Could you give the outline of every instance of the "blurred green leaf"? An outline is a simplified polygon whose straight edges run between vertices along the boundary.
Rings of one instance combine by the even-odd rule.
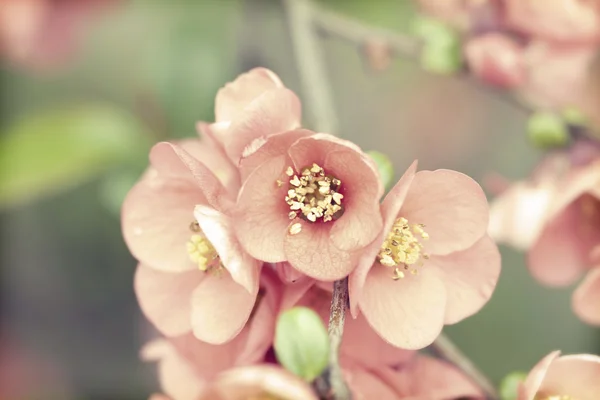
[[[536,147],[543,148],[551,148],[562,147],[568,144],[570,138],[568,128],[561,116],[551,112],[540,111],[534,113],[529,117],[527,129],[529,138]]]
[[[143,134],[143,127],[134,117],[119,109],[104,105],[86,105],[46,112],[35,115],[30,115],[17,122],[0,135],[0,207],[5,207],[59,192],[96,176],[118,163],[130,158],[134,158],[142,151],[147,151],[149,144],[149,137]]]
[[[320,375],[328,363],[329,341],[327,331],[317,313],[311,309],[304,307],[296,307],[282,313],[278,320],[275,335],[274,347],[278,361],[287,369],[296,375],[310,382]]]
[[[518,397],[518,390],[520,383],[524,381],[527,375],[526,373],[522,372],[513,372],[504,377],[500,385],[500,395],[502,400],[516,400]]]
[[[377,165],[380,176],[384,184],[386,190],[390,189],[394,183],[394,169],[393,165],[388,156],[380,152],[376,151],[368,151],[367,154],[374,160]]]
[[[582,111],[575,107],[568,107],[562,111],[562,116],[565,121],[569,124],[575,126],[579,126],[583,127],[588,124],[588,120],[586,115]]]
[[[423,40],[423,46],[421,52],[421,65],[424,69],[434,73],[443,74],[451,74],[456,72],[462,68],[463,61],[460,35],[456,31],[435,19],[423,17],[416,18],[412,26],[412,31],[415,35]]]

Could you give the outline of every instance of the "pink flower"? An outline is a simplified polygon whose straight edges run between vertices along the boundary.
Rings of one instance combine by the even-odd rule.
[[[518,400],[529,400],[540,399],[544,400],[563,399],[596,400],[600,391],[600,357],[592,355],[571,355],[559,357],[560,351],[555,351],[544,358],[532,369],[524,383],[520,386]]]
[[[197,141],[183,143],[183,147],[167,143],[159,143],[151,150],[150,157],[152,167],[128,195],[123,206],[122,219],[124,237],[132,253],[140,262],[135,281],[136,292],[143,311],[161,332],[169,336],[184,334],[192,329],[198,339],[215,344],[224,343],[239,334],[250,315],[258,292],[261,263],[248,255],[240,246],[232,231],[232,222],[228,212],[234,201],[235,191],[229,190],[222,184],[238,179],[231,172],[231,166],[225,157],[216,149]],[[193,155],[204,161],[206,165],[197,160]]]
[[[407,349],[418,349],[431,344],[445,324],[455,323],[478,311],[489,299],[496,284],[500,270],[500,258],[496,244],[485,234],[488,223],[488,208],[485,196],[478,184],[470,178],[457,172],[446,170],[416,172],[416,161],[381,203],[385,227],[382,232],[363,254],[355,271],[350,275],[349,286],[351,312],[356,319],[359,309],[373,329],[384,339],[393,345]]]
[[[373,161],[355,145],[327,134],[318,134],[305,130],[295,130],[272,136],[268,139],[252,146],[253,153],[242,160],[240,166],[244,180],[233,215],[234,224],[238,239],[249,254],[258,259],[269,262],[286,262],[302,273],[319,280],[332,281],[347,276],[355,266],[356,257],[380,232],[382,225],[378,202],[384,190]]]
[[[576,315],[583,321],[589,324],[600,326],[600,267],[597,266],[589,272],[574,293],[572,303],[573,309]],[[596,247],[595,254],[600,253],[600,249]]]
[[[507,88],[516,87],[522,84],[525,80],[525,72],[522,47],[512,39],[505,35],[497,33],[490,33],[482,36],[475,37],[467,41],[464,50],[467,61],[472,72],[480,79],[489,84]]]
[[[505,0],[506,7],[505,14],[506,22],[508,26],[525,34],[535,36],[543,40],[567,43],[597,43],[600,39],[600,2],[596,0],[583,1],[579,0]]]
[[[217,94],[215,102],[215,123],[211,124],[200,122],[197,129],[218,143],[236,165],[242,156],[246,147],[255,139],[298,128],[301,120],[301,103],[294,93],[285,87],[277,75],[265,68],[255,68],[241,75],[234,81],[224,86]]]

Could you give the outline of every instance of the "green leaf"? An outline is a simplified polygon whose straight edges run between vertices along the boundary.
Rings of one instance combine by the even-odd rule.
[[[512,372],[505,377],[502,381],[500,385],[500,395],[502,400],[516,400],[518,397],[518,390],[520,383],[524,381],[527,375],[526,373],[522,372]]]
[[[565,121],[570,125],[584,127],[588,124],[588,120],[586,115],[582,111],[575,107],[566,107],[562,112],[562,116]]]
[[[542,148],[551,148],[562,147],[568,144],[570,137],[568,128],[564,120],[558,115],[551,112],[540,111],[531,115],[528,121],[528,135],[533,144],[537,147]]]
[[[394,183],[394,168],[389,158],[384,154],[380,152],[376,151],[368,151],[367,154],[374,160],[377,165],[380,176],[387,191],[390,189]]]
[[[137,120],[122,110],[107,105],[86,105],[45,112],[40,114],[30,115],[17,122],[0,135],[0,207],[10,206],[60,192],[96,176],[116,164],[148,150],[148,136],[142,134],[144,130]]]
[[[329,342],[327,331],[318,314],[311,309],[304,307],[296,307],[282,313],[279,317],[276,328],[274,346],[278,361],[287,369],[296,375],[310,382],[320,375],[327,366],[328,362]]]
[[[451,74],[456,72],[462,68],[463,64],[463,60],[461,44],[461,39],[459,33],[446,25],[432,18],[421,17],[416,18],[412,26],[413,33],[423,41],[420,58],[421,66],[426,70],[434,73],[443,74]]]

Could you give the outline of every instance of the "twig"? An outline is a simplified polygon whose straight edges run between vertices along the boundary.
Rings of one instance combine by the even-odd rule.
[[[351,394],[344,380],[339,360],[339,350],[343,336],[345,317],[349,302],[348,289],[348,277],[334,282],[328,331],[330,342],[329,367],[329,377],[332,390],[333,388],[334,399],[339,400],[347,400],[351,399]]]
[[[310,8],[314,6],[307,0],[283,0],[286,9],[295,56],[303,89],[303,95],[306,104],[310,104],[309,111],[314,126],[321,132],[333,134],[338,134],[338,123],[332,98],[330,83],[327,77],[326,67],[319,43],[319,37],[313,21],[319,16]]]
[[[442,334],[431,345],[433,350],[439,357],[444,359],[455,365],[458,368],[476,384],[482,389],[485,395],[487,400],[495,400],[499,398],[495,387],[490,381],[475,365],[467,356],[463,354],[460,350],[448,337]]]

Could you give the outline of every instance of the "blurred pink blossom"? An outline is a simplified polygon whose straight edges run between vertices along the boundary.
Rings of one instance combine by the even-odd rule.
[[[347,276],[354,267],[358,253],[368,245],[379,234],[382,224],[379,208],[379,200],[383,192],[383,186],[374,162],[354,144],[327,134],[316,134],[307,130],[295,130],[271,136],[243,159],[240,165],[243,177],[249,171],[240,192],[233,216],[236,234],[244,247],[255,258],[269,262],[279,262],[286,261],[293,267],[304,274],[323,281],[332,281]]]
[[[506,24],[511,28],[523,33],[543,40],[562,43],[577,43],[596,44],[600,42],[600,2],[595,0],[504,0]]]
[[[464,175],[450,170],[421,171],[416,173],[416,161],[383,200],[382,209],[385,229],[363,254],[355,271],[350,275],[349,286],[351,314],[356,318],[360,310],[368,322],[379,335],[393,345],[407,349],[419,349],[431,344],[441,331],[443,325],[455,323],[477,312],[489,299],[495,287],[500,270],[500,257],[497,247],[486,234],[489,214],[485,196],[478,183]]]
[[[465,56],[471,71],[475,76],[489,84],[501,87],[508,88],[518,87],[525,82],[525,70],[522,46],[508,36],[498,33],[491,33],[480,36],[477,36],[467,41],[464,47]]]
[[[560,351],[555,351],[542,359],[530,372],[525,381],[519,388],[518,400],[553,399],[597,400],[600,389],[600,357],[588,354],[560,356]]]

